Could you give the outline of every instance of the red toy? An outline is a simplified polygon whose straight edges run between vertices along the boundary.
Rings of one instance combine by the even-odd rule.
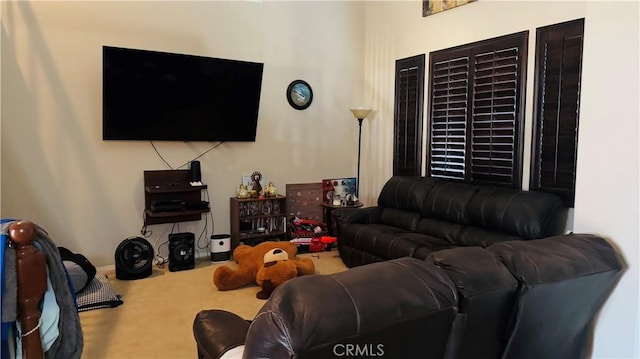
[[[329,251],[334,243],[338,240],[336,237],[326,236],[327,231],[326,224],[315,220],[305,219],[301,219],[297,217],[293,217],[290,221],[290,234],[291,242],[296,244],[300,252],[301,251],[308,251],[312,252]]]
[[[293,217],[290,221],[290,234],[291,238],[295,238],[310,237],[320,236],[326,232],[326,224],[315,220],[305,219],[301,219],[297,217]]]
[[[301,250],[305,248],[300,246],[308,247],[308,251],[313,252],[327,251],[331,250],[332,245],[337,241],[337,237],[327,236],[321,236],[319,237],[314,237],[296,238],[291,240],[291,242],[296,244]]]

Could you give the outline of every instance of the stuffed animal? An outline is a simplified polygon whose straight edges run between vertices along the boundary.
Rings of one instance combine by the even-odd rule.
[[[256,277],[256,283],[263,289],[255,295],[259,299],[268,299],[275,288],[287,281],[298,276],[298,266],[295,260],[289,260],[287,252],[281,249],[277,248],[272,250],[271,250],[264,255],[264,263],[258,270]],[[298,262],[304,262],[309,261],[312,266],[314,264],[308,258],[304,258]]]
[[[280,264],[275,267],[281,268],[290,267],[290,264],[294,264],[296,269],[296,276],[302,275],[306,275],[315,273],[315,267],[313,261],[308,258],[295,259],[297,252],[297,248],[295,244],[288,241],[266,241],[255,246],[241,245],[236,248],[233,252],[233,257],[239,267],[235,270],[227,266],[221,266],[216,268],[213,277],[213,281],[216,287],[221,291],[236,289],[247,285],[253,283],[259,284],[257,280],[258,272],[263,267],[262,279],[261,283],[264,283],[265,278],[268,280],[266,286],[270,288],[262,296],[271,291],[280,284],[289,279],[290,271],[273,268],[274,269],[263,268],[265,261],[265,254],[272,252],[267,258],[270,260],[276,258],[283,262],[290,262],[286,264]]]

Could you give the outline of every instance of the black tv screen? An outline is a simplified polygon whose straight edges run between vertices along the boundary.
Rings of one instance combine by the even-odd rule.
[[[259,63],[181,54],[103,46],[103,140],[154,140],[177,141],[255,141],[262,80],[263,64]]]

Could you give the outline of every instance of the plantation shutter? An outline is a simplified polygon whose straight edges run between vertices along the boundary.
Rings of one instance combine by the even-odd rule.
[[[562,197],[566,205],[573,206],[575,186],[580,90],[584,20],[578,20],[537,29],[536,75],[536,106],[534,110],[534,138],[532,154],[532,189],[558,194]]]
[[[519,33],[430,53],[430,124],[428,170],[430,176],[459,180],[466,182],[508,186],[516,188],[521,188],[524,91],[526,68],[526,56],[527,32]]]
[[[461,57],[439,61],[434,64],[432,83],[431,110],[431,119],[430,172],[432,176],[436,177],[465,180],[465,162],[469,74],[469,57]]]
[[[422,127],[424,92],[424,78],[425,54],[420,55],[396,61],[396,86],[394,120],[394,150],[393,175],[417,176],[421,175],[422,167]]]
[[[489,182],[509,185],[513,183],[516,169],[515,165],[517,153],[516,143],[517,112],[516,99],[518,84],[518,65],[520,57],[517,47],[510,48],[487,52],[475,55],[474,59],[473,106],[471,142],[471,176],[473,182]]]

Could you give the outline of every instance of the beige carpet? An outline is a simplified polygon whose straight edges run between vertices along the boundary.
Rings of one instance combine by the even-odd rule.
[[[198,311],[205,309],[221,309],[230,311],[251,320],[265,302],[254,297],[260,289],[254,285],[235,290],[222,292],[217,290],[212,281],[214,269],[219,265],[237,266],[234,262],[212,264],[204,258],[193,270],[173,272],[155,267],[151,276],[144,279],[129,281],[116,280],[114,273],[106,273],[115,291],[122,294],[124,303],[117,308],[99,309],[80,313],[85,342],[82,359],[141,359],[145,358],[192,359],[198,357],[192,331],[193,318]],[[312,258],[315,264],[317,273],[328,274],[342,271],[346,268],[338,256],[338,252],[334,250],[329,252],[309,253],[298,255]]]

